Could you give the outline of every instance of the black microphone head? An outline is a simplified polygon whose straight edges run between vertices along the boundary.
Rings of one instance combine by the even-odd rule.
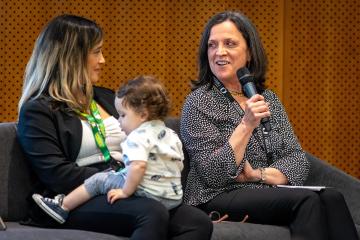
[[[236,73],[239,80],[242,86],[243,86],[250,81],[254,81],[253,80],[248,69],[245,67],[238,69]]]
[[[254,76],[250,74],[249,70],[245,67],[242,68],[237,70],[237,76],[243,89],[243,94],[244,92],[245,96],[249,98],[256,94],[257,94],[257,92],[254,81]]]

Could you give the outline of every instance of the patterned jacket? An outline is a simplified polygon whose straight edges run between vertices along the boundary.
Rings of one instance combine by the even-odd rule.
[[[236,166],[234,152],[228,140],[237,125],[241,122],[244,112],[236,101],[232,102],[214,87],[209,90],[207,86],[202,86],[189,94],[184,104],[181,120],[180,131],[181,138],[190,158],[190,170],[184,196],[184,202],[191,205],[197,205],[205,203],[224,191],[240,188],[255,188],[270,187],[269,185],[258,183],[239,183],[234,180],[242,170],[246,159],[253,168],[266,167],[278,168],[288,179],[290,185],[303,185],[309,171],[309,164],[293,130],[283,106],[274,92],[266,89],[262,94],[266,101],[270,103],[270,122],[272,129],[269,135],[272,143],[274,162],[269,167],[267,164],[267,159],[263,136],[259,126],[254,130],[246,149],[244,158],[240,165]]]

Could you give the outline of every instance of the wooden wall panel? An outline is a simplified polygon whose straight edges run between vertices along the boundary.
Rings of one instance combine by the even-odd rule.
[[[135,1],[127,0],[117,1],[98,0],[76,1],[38,0],[26,1],[0,0],[0,44],[2,54],[0,58],[0,122],[17,120],[17,104],[21,91],[23,73],[33,47],[34,41],[44,25],[54,16],[64,13],[72,13],[93,19],[101,25],[105,33],[104,52],[106,63],[100,84],[116,90],[121,83],[140,74],[151,74],[160,78],[169,91],[173,106],[171,115],[179,116],[184,99],[190,90],[189,81],[197,77],[197,49],[202,29],[209,17],[218,12],[231,9],[243,11],[257,27],[263,40],[269,59],[269,67],[267,85],[278,94],[284,102],[296,132],[305,149],[339,167],[356,177],[360,177],[359,156],[359,131],[355,124],[359,116],[359,98],[354,91],[360,86],[355,76],[359,75],[359,16],[355,14],[360,8],[356,0],[328,1],[276,0],[191,1],[187,0],[143,0]],[[333,78],[336,74],[342,75],[341,81]],[[321,94],[314,90],[322,88]],[[337,26],[333,24],[335,18]]]
[[[32,1],[7,1],[1,0],[1,47],[4,54],[1,58],[1,96],[3,100],[0,106],[3,110],[0,121],[14,121],[17,117],[17,111],[16,107],[21,90],[22,76],[33,47],[34,41],[44,25],[54,16],[64,13],[71,13],[87,17],[96,21],[101,25],[105,33],[104,48],[104,53],[106,61],[101,84],[116,90],[120,84],[140,74],[151,74],[160,78],[168,89],[172,99],[173,105],[172,115],[179,115],[185,97],[190,90],[189,86],[190,80],[197,78],[197,49],[202,29],[209,17],[218,12],[230,9],[242,11],[252,19],[263,36],[271,64],[271,68],[269,72],[269,85],[281,96],[281,41],[281,8],[272,1],[252,1],[238,0],[222,2],[214,1],[189,1],[185,0],[175,1],[104,1],[59,1],[55,0],[51,1],[36,0]]]
[[[359,81],[360,71],[360,4],[358,0],[338,1],[317,0],[311,1],[290,0],[285,2],[285,45],[284,50],[285,54],[284,61],[284,101],[291,120],[301,141],[303,148],[334,165],[359,178],[360,174],[360,130],[359,126],[360,112],[360,98],[358,92],[360,85]]]

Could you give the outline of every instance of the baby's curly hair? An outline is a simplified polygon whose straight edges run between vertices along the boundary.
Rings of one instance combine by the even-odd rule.
[[[127,107],[129,107],[139,114],[147,110],[149,115],[147,120],[155,120],[157,119],[164,120],[168,114],[170,110],[170,101],[167,95],[166,91],[164,87],[158,79],[153,76],[141,75],[129,81],[124,85],[120,87],[116,94],[116,98],[122,98],[122,104]]]

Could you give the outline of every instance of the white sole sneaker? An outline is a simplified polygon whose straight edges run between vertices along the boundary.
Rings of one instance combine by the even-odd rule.
[[[33,199],[42,210],[43,210],[50,216],[59,223],[62,224],[65,222],[64,218],[62,217],[52,209],[48,206],[40,199],[44,198],[39,194],[33,194],[32,197]]]

